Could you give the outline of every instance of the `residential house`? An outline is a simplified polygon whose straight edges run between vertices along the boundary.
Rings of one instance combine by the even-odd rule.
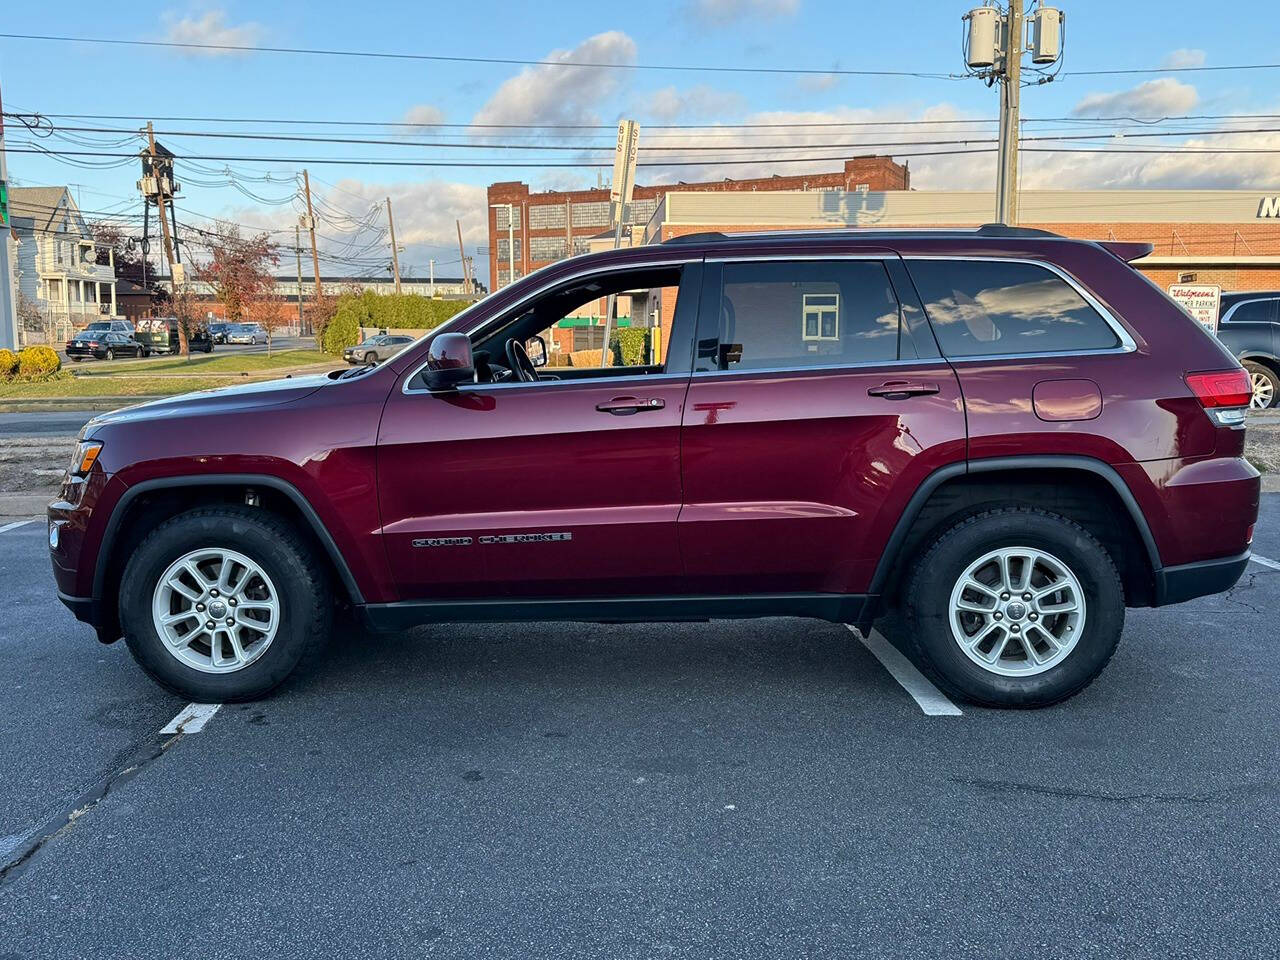
[[[36,306],[46,321],[78,326],[95,319],[117,316],[115,265],[98,265],[96,248],[91,231],[66,187],[11,187],[10,192],[10,213],[13,235],[16,242],[16,272],[20,295]]]

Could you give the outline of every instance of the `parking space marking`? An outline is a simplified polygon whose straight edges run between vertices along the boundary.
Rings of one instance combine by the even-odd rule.
[[[190,703],[171,720],[159,733],[163,734],[193,734],[201,731],[207,723],[220,708],[222,704],[210,704]]]
[[[16,521],[0,526],[0,534],[16,528],[35,522],[37,518],[31,518],[29,519]]]
[[[1259,564],[1276,570],[1280,570],[1280,562],[1275,561],[1267,558],[1262,557],[1256,554],[1252,554],[1250,559]]]
[[[962,716],[962,711],[939,690],[899,651],[877,631],[873,630],[869,636],[864,636],[849,625],[850,630],[858,634],[860,640],[894,678],[912,697],[926,716]]]

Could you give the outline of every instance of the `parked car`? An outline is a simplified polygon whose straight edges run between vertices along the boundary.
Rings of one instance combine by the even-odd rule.
[[[269,341],[266,330],[258,324],[241,323],[227,325],[225,333],[225,342],[229,344],[265,344]]]
[[[82,332],[100,333],[113,332],[128,334],[135,334],[135,326],[131,321],[115,319],[116,320],[103,320],[90,322]]]
[[[394,355],[414,340],[411,336],[379,334],[369,337],[358,345],[346,348],[343,352],[343,358],[350,364],[376,364]]]
[[[1224,293],[1221,298],[1218,335],[1221,341],[1241,362],[1250,375],[1252,390],[1251,408],[1264,409],[1280,403],[1280,291]]]
[[[208,329],[212,340],[215,344],[227,344],[228,329],[233,325],[225,322],[213,322],[208,325]]]
[[[804,616],[886,630],[947,693],[990,706],[1040,707],[1074,695],[1097,676],[1117,648],[1127,608],[1170,604],[1231,589],[1246,567],[1259,504],[1260,476],[1243,456],[1249,376],[1216,339],[1130,266],[1150,245],[1065,239],[1042,231],[992,226],[976,230],[704,235],[576,258],[542,269],[461,313],[388,364],[164,399],[97,417],[86,425],[59,497],[49,508],[49,543],[59,598],[106,643],[123,635],[141,667],[183,698],[212,703],[262,697],[326,642],[336,604],[377,630],[456,621],[597,621]],[[537,367],[528,350],[584,305],[618,292],[630,295],[634,315],[668,317],[659,349],[623,366]]]
[[[150,350],[131,334],[104,330],[100,331],[86,330],[78,333],[71,339],[66,342],[64,350],[69,359],[78,363],[87,357],[108,360],[126,356],[139,358],[149,355]]]

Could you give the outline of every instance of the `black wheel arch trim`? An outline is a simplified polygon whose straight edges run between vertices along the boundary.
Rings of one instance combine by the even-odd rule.
[[[1081,455],[1026,455],[983,459],[953,463],[937,469],[923,481],[913,494],[893,530],[877,565],[869,590],[870,595],[877,597],[883,594],[891,571],[916,519],[933,492],[945,482],[966,475],[1012,470],[1043,469],[1064,469],[1088,472],[1107,481],[1126,508],[1138,531],[1150,561],[1157,588],[1156,605],[1162,603],[1160,571],[1163,567],[1156,544],[1148,523],[1129,487],[1114,468],[1101,460]]]
[[[118,532],[119,525],[130,503],[140,495],[158,490],[189,487],[257,487],[271,489],[284,495],[297,507],[333,563],[354,604],[364,604],[363,596],[345,559],[330,533],[308,500],[292,483],[271,475],[247,474],[206,474],[158,478],[141,482],[125,489],[115,505],[105,527],[97,555],[93,586],[93,599],[100,601],[103,597],[110,550]]]

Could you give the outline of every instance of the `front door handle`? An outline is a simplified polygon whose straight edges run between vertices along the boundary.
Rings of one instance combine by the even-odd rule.
[[[867,390],[869,396],[893,400],[900,400],[915,396],[935,395],[941,390],[936,382],[893,380]]]
[[[660,398],[639,398],[627,396],[628,397],[616,397],[610,400],[596,405],[596,410],[619,416],[630,415],[641,412],[659,410],[665,408],[665,401]]]

